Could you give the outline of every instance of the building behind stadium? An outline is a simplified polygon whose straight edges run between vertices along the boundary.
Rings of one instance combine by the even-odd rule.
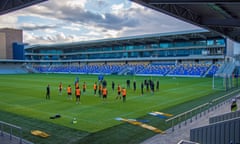
[[[19,29],[3,28],[4,29],[0,29],[0,49],[1,53],[0,54],[0,59],[9,59],[9,60],[13,59],[17,59],[20,54],[22,55],[21,58],[22,59],[23,59],[23,48],[25,47],[17,47],[16,45],[20,44],[20,46],[23,42],[23,31]],[[20,49],[21,51],[21,52],[19,51]]]

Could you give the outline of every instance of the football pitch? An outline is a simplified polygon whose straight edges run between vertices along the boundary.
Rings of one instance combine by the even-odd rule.
[[[93,87],[94,82],[98,82],[98,75],[92,75],[55,74],[24,74],[22,75],[0,75],[0,118],[5,121],[24,127],[25,129],[24,137],[31,141],[38,143],[96,143],[127,142],[137,143],[154,134],[148,130],[134,126],[115,120],[118,117],[135,119],[140,118],[150,120],[150,124],[162,130],[164,130],[169,127],[162,119],[147,115],[149,112],[158,111],[168,113],[175,115],[188,110],[206,102],[210,101],[220,95],[222,91],[212,89],[212,78],[185,78],[138,76],[128,76],[106,75],[103,77],[107,82],[108,96],[106,102],[98,95],[94,96]],[[146,86],[144,89],[144,95],[141,95],[140,85],[145,79],[154,81],[156,87],[156,81],[159,80],[160,86],[159,90],[152,93],[146,91]],[[79,84],[81,89],[84,81],[87,85],[87,91],[81,95],[81,104],[76,104],[74,93],[74,80],[79,77]],[[127,88],[127,96],[125,104],[121,99],[116,99],[117,93],[117,86],[119,83],[122,87],[126,87],[126,82],[127,78],[131,81],[130,88]],[[34,129],[39,129],[47,132],[51,135],[50,138],[42,139],[31,136],[29,131]],[[73,96],[73,100],[68,99],[66,89],[68,85],[72,85]],[[50,84],[50,100],[45,100],[46,90],[46,86]],[[59,95],[58,86],[61,81],[63,85],[62,95]],[[135,80],[137,84],[137,89],[134,93],[132,82]],[[57,114],[61,115],[61,118],[54,119],[50,119],[51,116],[55,116]],[[111,84],[113,80],[115,83],[115,90],[112,90]],[[77,118],[77,124],[72,123],[73,118]],[[121,136],[120,140],[116,139]]]

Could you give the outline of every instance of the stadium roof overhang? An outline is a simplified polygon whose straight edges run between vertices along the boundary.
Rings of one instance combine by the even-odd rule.
[[[142,5],[156,10],[179,19],[201,27],[206,29],[215,31],[226,36],[235,41],[240,42],[240,0],[227,0],[229,1],[223,0],[130,0]]]
[[[155,34],[151,34],[136,36],[132,36],[119,38],[115,38],[98,40],[85,41],[81,42],[66,43],[58,44],[38,45],[31,45],[26,47],[25,49],[56,49],[61,50],[59,49],[84,48],[104,47],[115,46],[136,45],[150,44],[157,43],[164,43],[180,41],[186,41],[203,40],[223,38],[221,35],[215,32],[211,32],[206,30],[200,29],[198,30],[184,31]]]
[[[48,1],[46,0],[0,0],[0,15],[2,15],[16,10],[21,9],[26,7],[31,6],[35,4],[37,4],[44,1]]]

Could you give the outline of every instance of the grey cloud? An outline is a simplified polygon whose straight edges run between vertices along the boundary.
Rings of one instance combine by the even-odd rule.
[[[62,7],[60,11],[64,14],[59,16],[60,19],[78,23],[83,23],[105,28],[115,30],[120,30],[124,28],[125,27],[132,27],[136,26],[139,22],[135,19],[133,18],[129,19],[129,17],[126,13],[123,17],[115,15],[110,13],[106,13],[104,16],[106,17],[104,19],[100,14],[94,13],[90,11],[86,11],[82,9],[69,9],[69,7]]]
[[[32,25],[26,26],[22,25],[24,26],[20,26],[20,29],[22,29],[26,31],[42,30],[50,28],[50,29],[55,28],[59,27],[58,26],[54,26],[44,25]]]
[[[51,2],[47,3],[47,2],[41,5],[45,7],[46,11],[40,11],[37,9],[32,8],[28,9],[28,12],[36,14],[43,15],[47,17],[57,18],[57,19],[70,22],[75,23],[100,27],[113,30],[121,30],[125,27],[133,27],[138,26],[139,22],[136,18],[132,17],[125,11],[123,11],[124,15],[122,16],[116,15],[109,12],[104,14],[105,18],[101,17],[103,16],[98,13],[95,13],[91,11],[86,10],[79,7],[75,7],[75,8],[67,6],[67,5],[56,6],[56,5],[53,1],[51,4]],[[93,7],[98,7],[95,9],[105,9],[103,8],[109,5],[106,1],[102,0],[98,0],[97,2],[88,2],[92,5],[96,5]],[[26,30],[31,30],[31,28],[26,28]],[[39,29],[41,28],[40,26]]]
[[[131,30],[135,29],[139,29],[139,27],[143,27],[147,30],[152,30],[148,32],[157,32],[157,31],[161,32],[161,29],[166,32],[166,28],[161,28],[160,24],[161,25],[177,25],[177,30],[182,28],[180,27],[190,27],[182,22],[171,17],[156,11],[145,7],[143,8],[137,7],[133,7],[126,10],[123,10],[121,15],[117,15],[110,13],[105,13],[103,18],[99,13],[95,13],[91,11],[86,10],[82,8],[78,7],[73,8],[66,5],[58,5],[56,2],[58,1],[50,1],[43,4],[47,11],[39,11],[36,9],[30,9],[30,12],[43,15],[47,17],[52,17],[61,20],[69,22],[82,24],[86,26],[88,25],[113,30],[123,30],[125,27]],[[88,0],[88,4],[96,8],[96,10],[109,6],[106,0]],[[30,27],[22,27],[28,30],[34,30]],[[41,29],[41,27],[37,27],[35,28]],[[54,28],[53,26],[49,28]]]
[[[121,31],[120,35],[118,36],[123,36],[138,35],[156,33],[162,33],[169,32],[186,30],[195,29],[199,29],[198,27],[188,23],[182,21],[172,17],[148,8],[144,8],[146,7],[142,8],[131,8],[127,11],[130,13],[131,17],[135,17],[137,21],[139,21],[140,22],[138,26],[134,27],[130,27],[126,30],[128,31]]]
[[[125,27],[134,27],[138,25],[140,23],[135,19],[130,19],[129,20],[128,15],[122,16],[124,17],[118,17],[112,14],[108,13],[109,14],[105,14],[105,19],[99,19],[101,20],[97,22],[99,23],[96,23],[97,26],[102,27],[109,29],[116,30],[120,30]]]
[[[81,23],[90,23],[92,21],[100,21],[98,20],[102,19],[101,15],[95,14],[89,11],[85,11],[82,9],[69,9],[68,7],[65,7],[61,8],[62,15],[61,13],[61,15],[57,15],[57,17],[63,20],[74,22]]]
[[[177,31],[187,29],[195,29],[196,27],[190,24],[186,24],[186,23],[156,11],[152,10],[148,8],[133,7],[128,9],[123,10],[120,16],[110,12],[104,13],[104,17],[100,14],[95,12],[78,7],[73,8],[66,5],[58,5],[55,3],[53,3],[57,1],[50,1],[43,4],[42,6],[46,8],[47,11],[39,11],[35,9],[28,10],[32,13],[38,14],[46,17],[58,19],[62,24],[62,21],[69,23],[76,23],[81,24],[85,26],[97,27],[101,27],[101,31],[103,34],[108,32],[109,30],[113,30],[118,31],[118,36],[126,36],[139,35],[153,33],[160,33],[164,32]],[[95,8],[95,11],[99,11],[110,5],[104,0],[89,0],[88,3]],[[56,36],[42,37],[38,37],[39,40],[51,42],[60,41],[68,41],[68,39],[74,39],[68,35],[64,38],[54,35]],[[26,26],[22,28],[25,30],[32,30],[48,28],[54,28],[58,26],[44,26],[26,27]],[[62,25],[57,24],[60,28]]]

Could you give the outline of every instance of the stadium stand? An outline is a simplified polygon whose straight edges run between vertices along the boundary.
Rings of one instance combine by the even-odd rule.
[[[151,64],[85,64],[78,66],[80,65],[58,65],[60,64],[52,65],[35,65],[34,68],[37,71],[41,73],[69,73],[90,74],[115,74],[124,75],[129,74],[142,75],[163,76],[177,76],[196,77],[200,77],[211,76],[216,73],[220,66],[220,64],[217,65],[213,64],[180,64],[176,66],[174,65],[176,64],[155,64],[149,63]]]
[[[207,71],[209,67],[209,65],[201,64],[181,64],[177,66],[172,70],[172,71],[167,74],[170,76],[187,76],[198,77],[202,77]]]
[[[99,73],[108,74],[112,74],[117,73],[122,70],[123,70],[123,68],[127,66],[123,65],[115,64],[117,65],[112,64],[112,65],[103,64],[99,65],[95,64],[88,64],[90,65],[85,64],[85,65],[78,66],[74,65],[38,65],[34,66],[35,69],[41,73],[48,73],[46,72],[53,73],[72,73],[89,74],[101,74]]]
[[[214,64],[212,65],[211,65],[209,69],[206,73],[205,76],[212,76],[217,72],[221,65],[219,64]]]
[[[147,66],[143,67],[143,69],[137,72],[137,74],[146,75],[153,75],[164,76],[170,71],[174,68],[174,65],[170,65],[158,64],[159,65],[155,64],[150,64]]]
[[[17,63],[0,63],[0,74],[24,74],[28,73],[28,71],[23,64],[19,63],[21,64]]]
[[[222,74],[232,75],[233,72],[235,68],[235,63],[231,62],[226,62],[222,64],[222,65],[216,73],[216,75],[224,75]]]
[[[45,65],[34,65],[33,68],[37,70],[36,71],[40,72],[41,73],[48,72],[48,71],[50,67],[51,66]]]
[[[204,30],[192,30],[190,31],[184,31],[168,33],[152,34],[143,35],[109,39],[95,40],[91,41],[62,44],[38,45],[30,45],[25,47],[25,57],[27,62],[35,64],[34,68],[37,72],[44,73],[65,73],[88,74],[99,74],[138,75],[166,76],[197,77],[213,76],[220,68],[219,66],[213,66],[216,62],[221,63],[225,62],[224,52],[226,48],[226,38],[216,33]],[[56,52],[56,45],[58,49]]]

